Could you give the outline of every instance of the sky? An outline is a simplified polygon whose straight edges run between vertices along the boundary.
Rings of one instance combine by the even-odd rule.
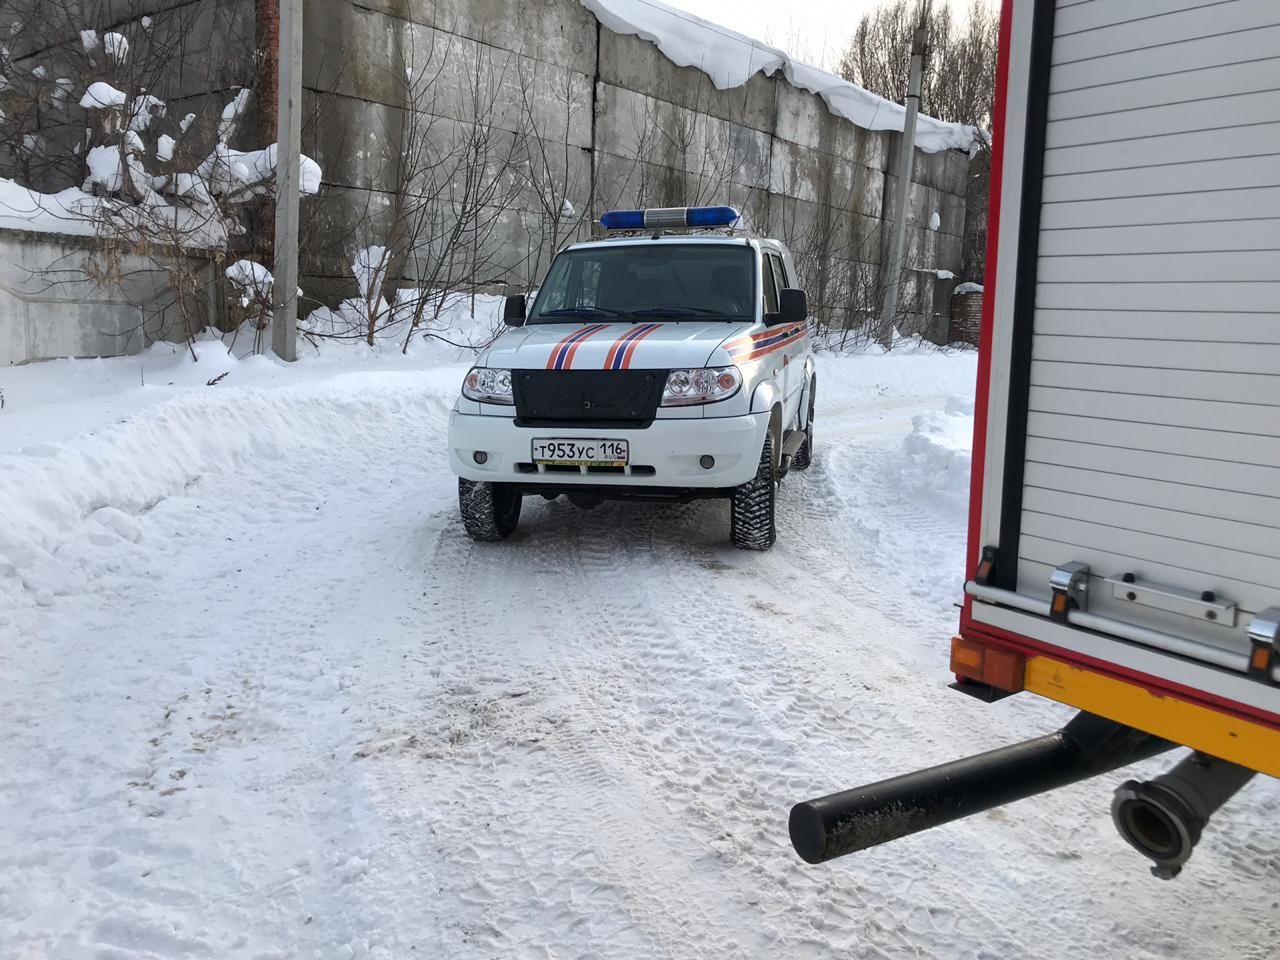
[[[797,58],[829,70],[834,70],[862,15],[880,5],[880,0],[751,0],[664,0],[667,4],[765,41],[786,51]],[[959,11],[968,8],[968,0],[934,0],[936,6],[948,3]]]

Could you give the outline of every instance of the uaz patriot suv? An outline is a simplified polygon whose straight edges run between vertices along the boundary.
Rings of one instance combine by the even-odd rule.
[[[591,507],[606,499],[683,501],[717,497],[731,500],[731,541],[743,549],[767,550],[775,540],[775,495],[779,479],[790,469],[806,469],[812,457],[816,376],[804,292],[796,287],[792,257],[781,242],[726,233],[740,217],[731,207],[614,211],[600,218],[606,237],[569,246],[557,255],[529,310],[523,296],[508,297],[504,311],[509,330],[497,339],[466,376],[449,426],[448,447],[452,469],[459,477],[460,509],[467,533],[476,540],[502,540],[516,528],[524,495],[567,496],[576,506]]]

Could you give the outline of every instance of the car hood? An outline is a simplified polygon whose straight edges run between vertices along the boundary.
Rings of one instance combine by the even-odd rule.
[[[751,323],[724,321],[654,321],[644,322],[534,324],[503,333],[480,359],[480,365],[497,368],[520,369],[674,369],[706,366],[720,344],[751,329]]]

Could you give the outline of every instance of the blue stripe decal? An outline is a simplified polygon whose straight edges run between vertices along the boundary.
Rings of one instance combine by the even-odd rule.
[[[598,324],[580,331],[562,345],[557,355],[554,367],[557,370],[562,370],[569,351],[573,344],[586,337],[591,335],[601,329]]]
[[[754,342],[750,348],[752,352],[764,348],[774,345],[783,341],[797,332],[794,327],[788,330]]]
[[[626,346],[633,340],[645,334],[659,325],[655,324],[644,324],[625,335],[618,343],[618,349],[613,361],[611,369],[616,370],[621,369],[625,358]]]

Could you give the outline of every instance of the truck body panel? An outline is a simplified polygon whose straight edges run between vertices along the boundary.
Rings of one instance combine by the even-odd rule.
[[[1264,0],[1218,3],[1165,0],[1140,5],[1052,0],[1005,0],[1002,12],[988,257],[976,417],[968,579],[960,636],[1027,654],[1026,688],[1191,746],[1275,774],[1280,718],[1279,657],[1257,670],[1258,633],[1280,601],[1280,165],[1280,7]],[[1052,616],[1050,576],[1066,564],[1085,564],[1066,618]],[[1053,683],[1055,663],[1072,682]]]

